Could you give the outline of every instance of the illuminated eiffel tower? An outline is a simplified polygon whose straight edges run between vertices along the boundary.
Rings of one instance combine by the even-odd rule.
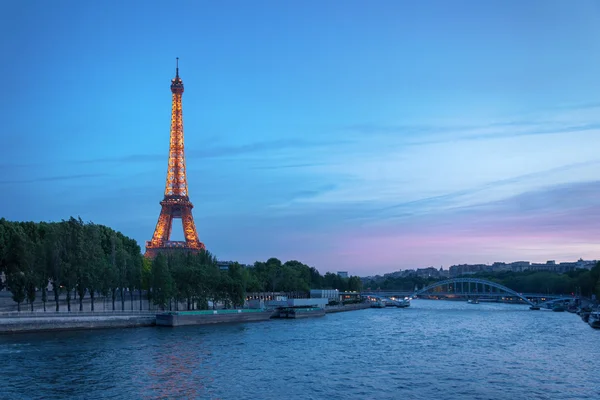
[[[205,245],[199,240],[192,214],[193,205],[189,199],[184,150],[184,140],[182,106],[182,95],[184,91],[184,84],[179,76],[178,61],[177,57],[176,77],[171,81],[172,103],[172,109],[170,133],[170,147],[165,191],[164,198],[160,203],[162,207],[152,239],[146,242],[146,257],[153,258],[160,252],[168,252],[181,250],[198,252],[205,249]],[[184,233],[185,241],[170,241],[173,218],[181,218]]]

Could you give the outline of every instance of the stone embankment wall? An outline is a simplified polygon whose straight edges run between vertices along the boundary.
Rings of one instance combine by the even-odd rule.
[[[0,313],[0,334],[48,331],[73,330],[137,327],[156,326],[156,314],[152,311],[139,312],[124,311],[70,312],[49,312],[8,312]],[[325,307],[327,313],[351,311],[369,308],[369,304],[353,304],[342,306]],[[221,323],[232,322],[228,316],[214,319],[211,323]],[[256,319],[244,316],[238,321],[238,315],[234,314],[237,322],[246,322]]]
[[[95,313],[81,312],[73,312],[71,313],[4,313],[0,314],[0,334],[30,332],[86,329],[118,328],[151,326],[155,325],[156,317],[154,313],[117,313],[113,312],[107,313],[99,312]]]

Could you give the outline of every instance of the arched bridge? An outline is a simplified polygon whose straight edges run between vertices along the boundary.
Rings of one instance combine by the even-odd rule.
[[[523,295],[509,288],[494,282],[482,279],[472,278],[454,278],[436,282],[413,293],[413,297],[421,295],[446,296],[450,295],[463,296],[496,297],[505,297],[507,296],[519,298],[524,302],[531,305],[537,305]],[[546,302],[536,304],[539,305],[557,301],[572,300],[573,298],[566,297],[564,298],[555,298]]]

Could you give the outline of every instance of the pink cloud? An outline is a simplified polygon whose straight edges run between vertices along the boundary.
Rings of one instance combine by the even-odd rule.
[[[598,185],[591,185],[596,189],[572,187],[523,195],[497,203],[431,215],[406,221],[398,220],[392,224],[383,223],[344,231],[335,238],[337,253],[331,256],[331,262],[336,262],[359,274],[366,275],[392,271],[400,269],[442,265],[446,268],[453,264],[466,263],[491,263],[497,261],[511,261],[522,260],[541,262],[551,259],[565,261],[579,259],[600,259],[600,224],[594,223],[600,218],[600,204],[595,204]],[[525,200],[531,205],[543,199],[543,204],[524,208]]]

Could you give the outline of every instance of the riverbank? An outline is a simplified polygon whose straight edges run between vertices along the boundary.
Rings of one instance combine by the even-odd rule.
[[[156,314],[147,312],[143,313],[111,312],[96,312],[52,313],[49,312],[45,313],[6,313],[0,316],[0,334],[72,330],[102,329],[117,328],[127,328],[153,326],[156,324]]]
[[[168,314],[164,313],[157,313],[149,311],[141,312],[122,311],[76,312],[20,312],[0,313],[0,334],[74,330],[147,327],[157,325],[157,316]],[[254,313],[241,312],[237,313],[233,310],[221,310],[217,312],[210,311],[194,313],[202,316],[202,324],[240,323],[254,321],[268,321],[270,313],[256,313],[256,319]],[[325,313],[334,313],[359,310],[369,308],[369,304],[362,303],[342,306],[329,306],[325,308]],[[176,321],[173,325],[170,323],[158,324],[175,326],[186,324]],[[187,313],[181,311],[182,315]]]

